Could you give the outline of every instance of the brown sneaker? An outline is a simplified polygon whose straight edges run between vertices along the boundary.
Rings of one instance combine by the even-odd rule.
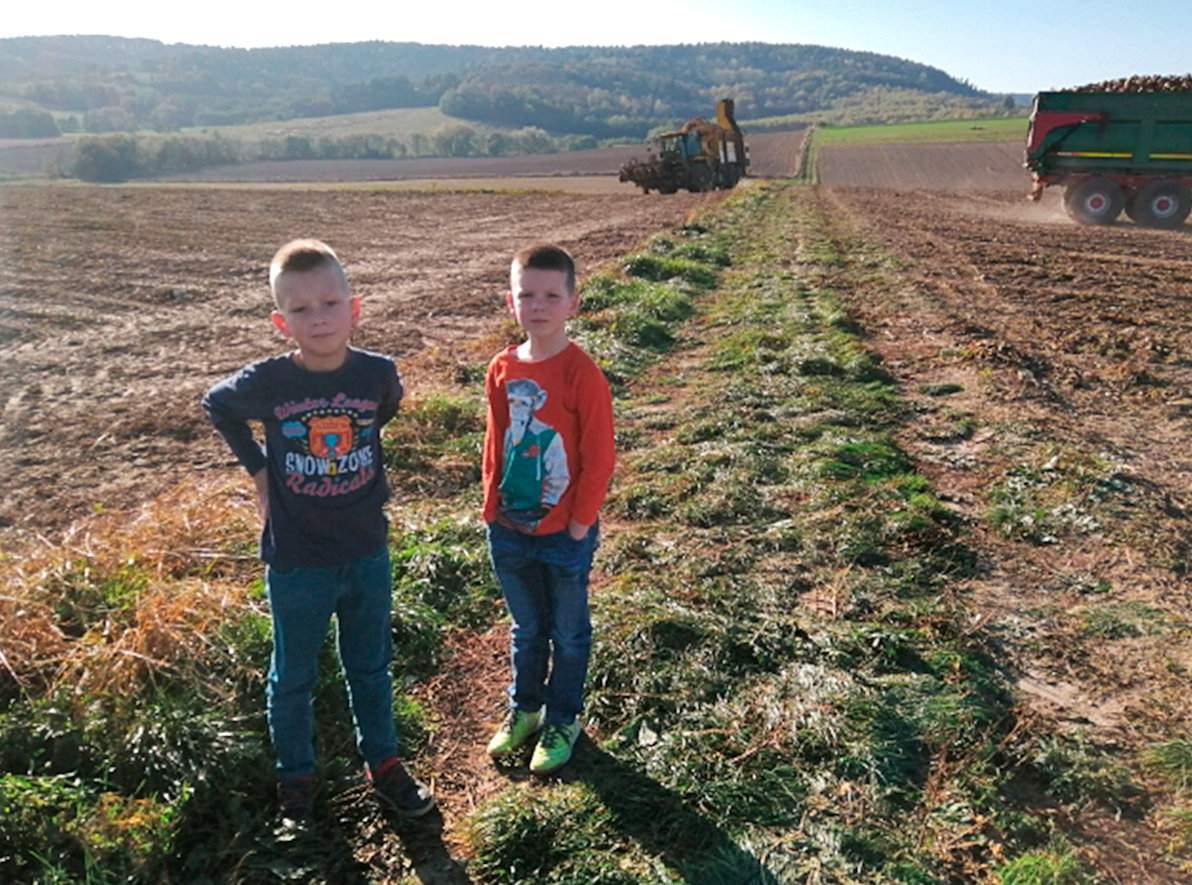
[[[435,807],[435,800],[428,788],[410,775],[396,756],[392,756],[378,764],[374,770],[366,766],[367,777],[377,797],[396,811],[402,817],[415,818],[426,814]]]
[[[277,791],[280,815],[283,819],[295,823],[307,823],[312,818],[316,780],[313,774],[295,777],[283,778],[278,780]]]

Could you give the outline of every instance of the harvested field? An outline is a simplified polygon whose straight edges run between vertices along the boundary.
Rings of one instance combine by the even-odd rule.
[[[419,158],[393,160],[318,160],[266,161],[208,168],[167,177],[161,180],[218,182],[357,181],[400,180],[407,179],[583,175],[610,175],[614,177],[623,162],[644,152],[638,147],[627,146],[586,151],[505,157]]]
[[[1020,193],[982,194],[849,189],[827,194],[839,218],[898,261],[900,286],[882,291],[857,290],[850,303],[909,401],[902,443],[941,495],[971,524],[983,569],[971,585],[971,616],[997,636],[1024,710],[1069,739],[1130,767],[1160,743],[1192,732],[1187,676],[1192,663],[1188,571],[1192,545],[1192,266],[1188,233],[1141,229],[1134,226],[1078,227],[1070,222],[1038,223],[1060,210],[1022,205]],[[1160,859],[1170,851],[1163,838],[1173,798],[1145,771],[1140,777],[1157,793],[1118,820],[1090,805],[1065,824],[1105,882],[1174,882],[1187,880]]]
[[[818,154],[819,181],[826,186],[907,189],[1002,191],[1019,190],[1025,194],[1030,184],[1029,176],[1023,168],[1023,145],[1021,141],[1007,142],[954,144],[902,144],[822,146]]]
[[[366,305],[359,344],[395,353],[416,377],[418,358],[470,362],[483,360],[491,341],[472,351],[476,338],[498,326],[508,258],[517,244],[550,237],[575,251],[587,270],[629,249],[654,229],[679,224],[691,210],[721,198],[716,194],[650,199],[552,194],[436,194],[356,191],[235,190],[12,187],[0,190],[0,256],[0,348],[6,392],[0,449],[18,477],[0,508],[0,526],[42,530],[96,508],[139,503],[194,469],[222,469],[230,462],[200,413],[197,401],[209,383],[281,345],[270,333],[265,265],[279,243],[301,233],[325,238],[339,250]]]
[[[798,154],[806,129],[779,132],[752,134],[746,133],[746,140],[750,156],[750,174],[757,177],[789,177],[797,174]]]

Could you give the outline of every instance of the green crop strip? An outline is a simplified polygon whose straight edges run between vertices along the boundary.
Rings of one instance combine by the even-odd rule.
[[[1026,139],[1027,119],[1023,117],[1003,117],[984,119],[969,119],[857,126],[823,127],[816,134],[822,145],[849,145],[862,144],[984,142]]]

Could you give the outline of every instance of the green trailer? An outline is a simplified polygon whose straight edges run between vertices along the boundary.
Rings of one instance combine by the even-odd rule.
[[[1084,224],[1111,224],[1124,209],[1131,219],[1144,226],[1171,228],[1180,226],[1192,210],[1192,91],[1164,93],[1044,92],[1036,96],[1030,119],[1025,164],[1035,179],[1030,198],[1038,200],[1045,187],[1059,184],[1065,188],[1064,205],[1070,216]]]

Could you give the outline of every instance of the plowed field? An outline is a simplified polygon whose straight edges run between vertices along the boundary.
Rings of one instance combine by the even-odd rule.
[[[839,219],[858,225],[863,238],[897,259],[896,287],[854,293],[853,307],[903,390],[909,405],[903,443],[941,494],[970,523],[983,565],[971,588],[972,617],[997,635],[1024,706],[1074,739],[1124,761],[1146,757],[1147,748],[1192,730],[1187,680],[1192,668],[1188,571],[1192,550],[1192,262],[1189,231],[1165,232],[1132,226],[1078,227],[1052,207],[1023,206],[1020,195],[844,189],[827,193]],[[1109,882],[1171,882],[1187,880],[1164,862],[1166,819],[1161,799],[1146,820],[1115,819],[1091,806],[1064,825]]]
[[[197,407],[202,391],[217,378],[283,345],[270,334],[266,264],[276,246],[302,233],[323,238],[341,251],[367,316],[357,340],[363,346],[395,353],[415,376],[420,360],[476,361],[496,345],[474,343],[499,325],[508,259],[517,245],[547,237],[572,249],[587,269],[628,250],[656,229],[681,224],[688,212],[721,196],[678,194],[668,199],[551,194],[441,194],[353,191],[37,188],[0,188],[0,375],[3,379],[0,448],[10,476],[0,511],[0,526],[39,529],[59,525],[92,508],[137,504],[196,468],[217,468],[229,463]]]
[[[824,185],[909,189],[1002,191],[1018,190],[1025,194],[1030,184],[1029,176],[1023,168],[1023,145],[1021,141],[963,144],[901,144],[824,146],[819,153],[819,179]]]

